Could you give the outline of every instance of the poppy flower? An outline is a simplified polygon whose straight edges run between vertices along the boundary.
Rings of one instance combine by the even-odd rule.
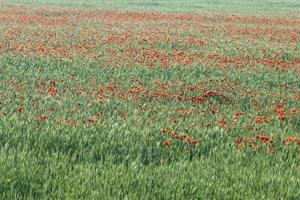
[[[23,111],[23,107],[19,107],[18,110],[19,114],[20,113]]]
[[[47,93],[52,94],[56,92],[56,88],[52,87],[50,87],[49,89],[48,87]]]
[[[283,144],[287,146],[294,142],[297,142],[297,138],[294,136],[291,137],[286,139],[285,139],[283,143],[285,143]]]
[[[167,148],[168,147],[170,146],[170,141],[166,140],[165,139],[164,144]]]
[[[36,115],[35,120],[42,121],[46,119],[46,116],[37,116]]]
[[[274,141],[272,139],[264,136],[261,136],[260,138],[263,143],[271,143]]]
[[[192,144],[197,145],[199,145],[200,144],[200,140],[198,139],[194,139],[192,142]]]
[[[261,124],[267,121],[266,120],[264,117],[258,117],[255,121],[256,124]]]
[[[243,127],[248,131],[250,131],[252,129],[250,125],[249,126],[248,124]]]
[[[242,115],[244,113],[240,112],[236,112],[235,116],[236,115],[238,117]]]
[[[242,140],[238,138],[238,139],[235,140],[235,143],[238,149],[241,150],[243,149],[244,145]]]

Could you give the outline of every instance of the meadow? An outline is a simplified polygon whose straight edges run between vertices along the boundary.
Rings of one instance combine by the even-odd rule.
[[[54,0],[48,1],[18,0],[0,1],[0,199],[300,199],[300,193],[300,33],[300,3],[295,0],[280,1],[276,0],[228,0],[202,1],[140,0],[88,1]]]

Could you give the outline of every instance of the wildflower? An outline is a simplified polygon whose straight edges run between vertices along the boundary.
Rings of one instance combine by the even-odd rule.
[[[121,116],[122,120],[126,120],[127,117],[125,113],[121,113]]]
[[[286,115],[283,113],[279,113],[278,115],[281,120],[282,120],[286,119]]]
[[[250,125],[249,126],[248,124],[243,127],[248,131],[250,131],[252,129]]]
[[[47,93],[52,94],[54,94],[56,92],[56,88],[52,87],[50,87],[49,89],[48,87]]]
[[[182,136],[184,137],[186,142],[189,143],[191,143],[191,137],[189,135],[185,134]]]
[[[285,111],[281,109],[276,110],[274,112],[278,115],[279,119],[283,120],[286,119]]]
[[[258,117],[255,121],[256,124],[261,124],[267,121],[266,120],[264,117]]]
[[[46,116],[37,116],[36,115],[35,120],[42,121],[46,119]]]
[[[295,136],[291,136],[293,137],[287,138],[288,139],[284,140],[284,143],[283,141],[284,145],[288,146],[289,145],[294,142],[298,142],[296,137]]]
[[[272,139],[264,136],[261,136],[260,138],[263,143],[271,143],[274,141]]]
[[[276,150],[275,147],[268,147],[268,152],[271,153],[275,153]]]
[[[18,110],[19,114],[20,113],[23,111],[23,107],[19,107]]]
[[[244,113],[240,112],[236,112],[235,116],[236,114],[236,117],[238,117],[240,116]]]
[[[167,140],[165,140],[164,143],[165,146],[168,147],[170,146],[170,142]]]
[[[293,109],[290,109],[291,114],[292,113],[296,113],[297,109],[295,108],[291,108]]]
[[[50,83],[51,86],[55,87],[56,86],[56,82],[53,80],[51,80]]]
[[[198,139],[194,139],[192,142],[192,144],[197,145],[199,145],[200,144],[200,140]]]
[[[235,140],[235,143],[237,147],[239,150],[243,149],[244,145],[243,146],[243,141],[242,140],[238,138],[238,139]]]

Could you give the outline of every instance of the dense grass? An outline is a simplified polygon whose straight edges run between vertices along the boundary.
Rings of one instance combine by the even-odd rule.
[[[47,1],[46,7],[40,7],[44,1],[15,0],[0,7],[0,172],[0,199],[300,199],[300,173],[299,139],[300,121],[299,108],[300,90],[299,72],[300,60],[300,28],[297,1],[289,0],[284,4],[279,1],[201,1],[191,0],[187,5],[180,1],[105,1],[103,9],[120,9],[124,11],[102,11],[89,8],[102,8],[102,1]],[[180,14],[138,13],[123,12],[137,8],[141,11],[159,11],[165,13],[201,13],[192,15]],[[263,17],[230,16],[230,12],[242,15],[267,15]],[[285,14],[292,11],[294,16]]]

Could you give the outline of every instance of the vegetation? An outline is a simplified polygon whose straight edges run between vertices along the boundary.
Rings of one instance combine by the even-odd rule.
[[[9,1],[0,0],[0,172],[0,199],[300,199],[300,173],[299,153],[300,149],[300,105],[300,27],[299,2],[290,0],[280,4],[281,1],[202,1],[190,0],[187,5],[180,1],[76,1],[63,0],[43,1],[17,0]],[[131,12],[137,8],[140,12]]]

